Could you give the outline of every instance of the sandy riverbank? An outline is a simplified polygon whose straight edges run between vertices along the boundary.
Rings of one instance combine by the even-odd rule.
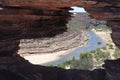
[[[112,33],[110,31],[104,32],[106,31],[102,31],[100,32],[95,30],[95,29],[91,30],[97,35],[100,37],[102,38],[100,39],[103,39],[106,43],[107,44],[106,47],[106,51],[110,53],[110,58],[113,59],[114,59],[114,57],[113,54],[114,56],[116,46],[115,45],[112,40],[110,33]],[[113,49],[111,49],[110,50],[109,45],[113,45]]]
[[[74,49],[70,49],[57,52],[51,53],[37,54],[32,54],[24,56],[24,58],[30,61],[31,63],[36,64],[43,64],[57,60],[59,60],[61,57],[66,55],[75,50],[77,48],[72,48]],[[106,43],[107,43],[111,42],[112,44],[112,38],[111,40],[110,33],[108,32],[98,32],[93,29],[92,31],[96,33],[95,34],[102,38]],[[112,50],[112,52],[113,52],[113,51]]]
[[[19,54],[24,58],[33,64],[43,64],[58,60],[63,56],[67,55],[71,52],[75,50],[76,48],[81,47],[82,47],[87,44],[88,38],[88,36],[86,32],[80,31],[79,32],[79,33],[76,31],[73,32],[77,34],[75,35],[66,33],[68,34],[63,36],[62,37],[62,33],[61,36],[54,38],[55,39],[46,40],[33,41],[33,40],[30,42],[29,43],[30,39],[27,44],[26,42],[25,42],[20,45],[21,49],[20,49],[18,54]],[[52,40],[53,43],[45,44],[50,41]],[[48,47],[45,47],[46,46]]]
[[[41,65],[46,63],[60,59],[61,57],[66,55],[75,50],[77,48],[73,48],[73,49],[66,50],[53,53],[41,54],[33,54],[25,56],[23,57],[27,60],[28,60],[33,64],[41,64]]]
[[[100,31],[102,32],[98,31],[94,30],[96,29],[91,30],[102,39],[107,43],[113,43],[110,35],[111,32],[110,31],[104,32],[106,31]]]
[[[74,51],[76,48],[68,49],[68,50],[63,50],[64,51],[54,52],[54,53],[44,53],[44,54],[30,54],[30,55],[23,56],[25,59],[29,60],[32,64],[45,64],[45,63],[48,63],[53,61],[59,60],[62,56],[68,55],[70,52]],[[109,36],[107,36],[108,34],[106,35],[106,33],[103,32],[97,32],[93,30],[99,37],[102,37],[103,40],[108,41],[111,38]],[[104,35],[104,36],[103,35]],[[106,35],[106,36],[105,35]]]

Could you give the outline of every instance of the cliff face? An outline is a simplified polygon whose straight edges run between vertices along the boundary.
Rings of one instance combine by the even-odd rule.
[[[93,26],[97,24],[97,23],[102,24],[103,22],[103,24],[106,22],[102,21],[94,20],[89,17],[87,13],[76,13],[76,15],[69,21],[67,25],[67,29],[66,32],[65,32],[62,34],[58,35],[54,37],[49,38],[45,38],[29,39],[24,39],[20,40],[20,45],[19,45],[20,47],[19,54],[32,54],[47,53],[53,53],[61,51],[65,51],[69,49],[80,47],[81,47],[87,44],[87,42],[89,38],[86,32],[87,29],[86,28],[90,29],[92,24],[92,26]]]
[[[21,39],[30,38],[47,37],[51,37],[57,34],[59,34],[67,30],[66,25],[70,19],[71,15],[72,14],[67,11],[71,10],[70,6],[79,6],[84,7],[91,17],[95,17],[94,18],[108,21],[108,23],[114,20],[117,24],[119,24],[120,14],[120,8],[119,10],[120,5],[119,0],[113,0],[115,1],[109,0],[21,0],[0,0],[0,5],[2,8],[0,11],[0,31],[3,35],[0,36],[2,40],[3,39],[16,39],[17,38]],[[7,32],[9,33],[6,33]]]
[[[105,62],[105,70],[99,69],[91,71],[72,70],[68,70],[60,69],[55,67],[53,68],[49,68],[41,66],[37,66],[33,65],[21,58],[17,55],[17,52],[19,48],[19,43],[20,39],[40,38],[43,37],[52,37],[58,34],[62,33],[67,30],[67,29],[66,25],[71,18],[71,13],[67,12],[72,9],[69,7],[74,6],[79,6],[84,7],[91,17],[93,17],[97,19],[105,20],[107,21],[109,26],[112,28],[113,32],[111,35],[113,40],[118,47],[120,47],[119,31],[120,17],[120,1],[118,0],[0,0],[0,7],[1,5],[0,14],[0,79],[3,80],[12,80],[10,79],[18,80],[16,79],[25,80],[118,80],[120,79],[119,74],[120,76],[119,65],[119,59],[114,61],[109,60]]]

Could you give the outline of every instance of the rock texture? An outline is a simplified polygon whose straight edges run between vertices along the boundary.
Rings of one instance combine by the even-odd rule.
[[[49,38],[45,38],[29,39],[24,39],[20,40],[20,45],[19,45],[20,47],[19,54],[25,55],[30,54],[36,54],[45,53],[43,54],[48,53],[46,54],[51,53],[62,51],[63,51],[74,48],[86,45],[89,37],[88,36],[86,32],[86,29],[87,31],[90,27],[90,25],[96,25],[96,23],[102,24],[102,23],[104,24],[105,22],[104,21],[100,21],[94,20],[87,16],[89,15],[86,13],[77,13],[69,22],[67,25],[67,31],[62,34],[58,35],[54,37]],[[85,28],[87,27],[88,29]]]
[[[0,14],[0,79],[3,80],[55,80],[118,80],[120,79],[119,74],[120,76],[120,72],[119,59],[114,61],[108,60],[105,63],[105,69],[97,69],[92,71],[74,70],[66,70],[54,67],[55,68],[50,68],[42,66],[33,65],[23,59],[17,55],[17,52],[19,48],[19,43],[20,39],[28,39],[35,38],[48,37],[52,37],[58,34],[62,33],[67,30],[67,29],[66,25],[71,18],[71,13],[67,12],[72,8],[69,7],[74,6],[79,6],[84,7],[91,17],[93,17],[97,19],[105,20],[107,21],[109,26],[112,27],[113,33],[111,34],[113,39],[113,40],[118,47],[120,47],[119,31],[120,17],[120,1],[118,0],[0,0],[0,7],[1,5]]]
[[[93,27],[95,27],[99,25],[106,25],[106,21],[96,20],[89,17],[87,13],[76,13],[72,19],[68,22],[67,27],[67,31],[62,34],[57,35],[57,36],[49,38],[45,38],[29,39],[24,39],[20,40],[20,48],[18,53],[23,56],[24,55],[35,54],[48,53],[46,54],[51,53],[62,51],[63,51],[74,48],[78,47],[82,47],[82,46],[86,45],[89,38],[87,32],[87,30],[89,30]]]
[[[47,67],[43,66],[35,65],[30,64],[28,61],[26,61],[22,58],[18,56],[15,57],[4,57],[0,58],[1,62],[0,63],[0,79],[3,80],[11,80],[9,79],[18,80],[33,80],[31,79],[40,80],[119,80],[119,66],[120,68],[119,64],[119,60],[113,61],[115,60],[109,60],[105,61],[105,66],[104,64],[105,70],[103,69],[96,69],[92,71],[86,70],[75,70],[77,69],[66,70],[61,68],[53,67]]]
[[[111,36],[114,43],[120,48],[120,36],[119,38],[120,34],[120,26],[119,28],[120,24],[120,21],[119,20],[117,21],[108,21],[108,26],[110,26],[112,30]]]

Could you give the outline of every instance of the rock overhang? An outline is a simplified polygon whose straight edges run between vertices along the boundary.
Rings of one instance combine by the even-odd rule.
[[[88,12],[90,16],[97,19],[106,20],[109,27],[110,26],[111,27],[113,31],[111,35],[114,42],[119,48],[120,46],[120,36],[119,38],[120,32],[120,27],[119,29],[120,21],[120,1],[118,0],[0,0],[0,5],[3,9],[0,10],[0,56],[1,58],[0,69],[3,69],[8,70],[17,74],[19,74],[23,77],[28,80],[31,79],[41,80],[41,74],[43,79],[44,80],[60,80],[73,79],[80,80],[78,79],[89,80],[93,79],[98,80],[118,80],[119,78],[120,73],[119,68],[119,60],[115,60],[113,64],[117,64],[117,68],[116,70],[116,66],[113,66],[111,71],[110,67],[112,63],[109,60],[105,62],[105,70],[99,70],[89,71],[73,70],[69,70],[59,69],[55,67],[54,68],[50,68],[38,66],[33,65],[23,59],[16,57],[17,53],[19,49],[19,40],[21,39],[32,38],[51,37],[64,32],[67,28],[66,25],[70,19],[71,17],[71,13],[67,12],[72,8],[69,7],[73,6],[84,7],[87,12]],[[81,74],[77,76],[77,78],[73,75],[71,74],[78,74],[80,73]],[[95,77],[96,75],[101,78],[99,79]],[[116,71],[117,72],[112,72],[115,68]],[[83,77],[84,73],[87,76]],[[47,72],[51,73],[53,74],[47,74],[49,73]],[[116,76],[114,78],[113,74],[114,75]],[[93,76],[90,75],[94,74],[93,75]],[[108,63],[110,62],[111,64]],[[30,73],[33,72],[35,73]],[[40,77],[39,79],[37,78]]]

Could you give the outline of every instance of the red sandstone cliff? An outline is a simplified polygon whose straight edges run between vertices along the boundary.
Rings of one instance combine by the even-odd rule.
[[[98,19],[105,20],[109,23],[106,24],[112,28],[113,32],[111,35],[113,40],[118,47],[120,47],[120,36],[119,38],[120,30],[119,26],[120,24],[120,0],[0,0],[0,5],[2,8],[0,11],[0,79],[3,80],[11,80],[9,79],[15,80],[19,79],[28,80],[34,79],[35,80],[119,80],[120,78],[120,63],[119,59],[117,60],[107,60],[105,63],[105,69],[99,69],[91,71],[72,70],[68,70],[60,69],[55,67],[53,68],[49,68],[41,66],[37,66],[33,65],[17,56],[17,52],[19,48],[19,40],[22,39],[38,38],[45,37],[52,37],[58,34],[62,33],[67,30],[66,24],[71,18],[71,13],[67,12],[72,8],[69,7],[74,6],[79,6],[84,7],[91,17]]]

